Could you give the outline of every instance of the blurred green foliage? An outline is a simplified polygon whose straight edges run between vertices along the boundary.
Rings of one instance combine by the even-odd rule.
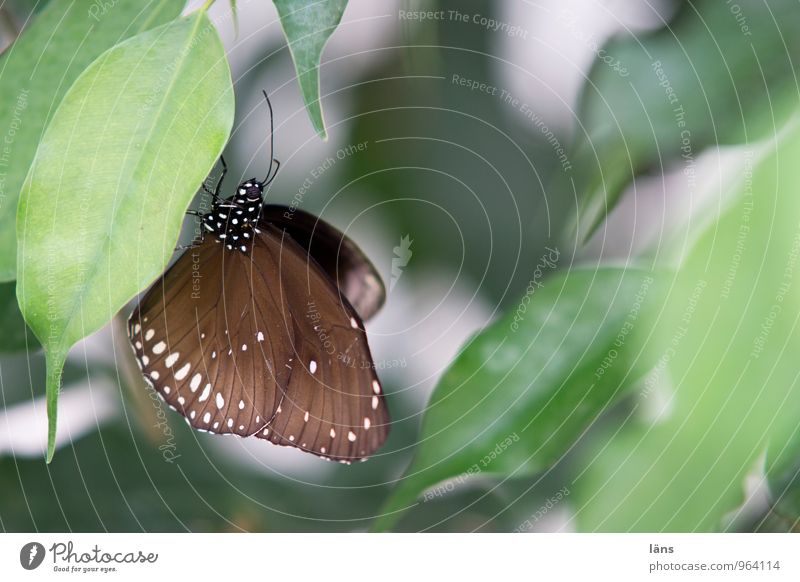
[[[800,20],[795,0],[779,0],[746,4],[706,1],[684,3],[668,25],[649,34],[624,34],[609,40],[603,51],[625,65],[625,75],[598,58],[584,87],[579,110],[581,125],[575,145],[576,184],[582,198],[581,234],[592,234],[618,201],[624,188],[640,173],[662,174],[676,163],[692,179],[697,158],[709,146],[752,142],[776,133],[797,107],[800,60]],[[695,186],[687,180],[689,189]]]
[[[674,19],[650,32],[615,36],[601,47],[626,67],[627,76],[597,60],[582,87],[576,134],[548,133],[496,96],[466,89],[460,79],[499,85],[503,79],[497,31],[448,18],[423,22],[394,21],[401,42],[387,42],[378,59],[336,92],[353,113],[334,124],[341,144],[369,143],[359,155],[346,157],[309,192],[303,207],[314,211],[331,202],[351,216],[368,207],[385,240],[414,239],[413,272],[458,276],[491,309],[494,322],[476,333],[442,374],[428,407],[421,409],[391,374],[383,380],[394,422],[390,439],[379,455],[354,467],[333,466],[304,480],[254,463],[246,468],[167,411],[179,458],[169,463],[160,455],[165,433],[153,429],[152,408],[140,385],[116,374],[121,362],[87,363],[67,374],[108,373],[119,380],[122,416],[67,446],[48,467],[39,459],[0,457],[0,522],[4,530],[143,531],[347,531],[391,528],[403,531],[524,531],[535,529],[639,531],[788,530],[800,519],[796,371],[798,304],[793,262],[800,212],[795,199],[800,138],[790,115],[797,112],[798,5],[784,0],[731,9],[729,2],[681,2]],[[641,256],[633,267],[602,259],[578,261],[573,229],[599,225],[637,175],[680,169],[692,195],[696,159],[709,147],[746,143],[745,173],[730,183],[715,208],[670,232],[676,243],[650,265]],[[6,407],[43,395],[43,357],[38,353],[0,357],[0,379]],[[236,96],[255,94],[289,62],[288,52],[267,44],[241,64]],[[402,9],[454,10],[501,20],[509,15],[495,2],[402,2]],[[0,323],[6,353],[24,345],[26,329],[9,301],[8,314]],[[557,271],[542,278],[543,289],[526,294],[541,256],[558,247]],[[769,503],[744,512],[746,475],[768,485]],[[318,131],[322,118],[309,64],[301,92]],[[234,171],[249,164],[252,152],[239,149],[235,133],[228,160]],[[511,435],[517,435],[476,476],[460,477]],[[270,197],[290,202],[300,185],[278,179]],[[657,281],[630,321],[644,275]],[[573,144],[567,154],[573,170],[565,173],[556,144]],[[675,94],[686,117],[677,117],[669,95]],[[527,296],[525,318],[514,319]],[[687,154],[682,130],[690,131]]]

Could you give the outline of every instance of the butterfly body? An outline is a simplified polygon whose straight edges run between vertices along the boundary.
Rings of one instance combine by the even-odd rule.
[[[362,318],[370,317],[383,301],[384,289],[376,270],[350,239],[331,226],[306,213],[262,203],[263,183],[248,179],[230,199],[216,199],[210,212],[200,217],[206,234],[198,245],[189,248],[148,291],[130,317],[128,331],[136,359],[148,383],[194,428],[214,433],[266,439],[275,444],[295,447],[328,459],[349,462],[368,457],[384,443],[389,429],[388,412],[366,339]]]
[[[251,247],[257,231],[257,224],[262,204],[263,184],[254,179],[250,179],[240,184],[236,195],[226,200],[216,200],[210,212],[202,216],[203,227],[214,237],[216,241],[225,245],[228,250],[238,250],[246,253]]]

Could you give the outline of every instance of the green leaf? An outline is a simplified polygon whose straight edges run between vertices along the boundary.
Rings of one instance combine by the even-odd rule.
[[[580,531],[708,531],[737,527],[731,515],[744,500],[744,479],[757,465],[768,443],[780,450],[796,430],[800,405],[797,358],[800,349],[800,226],[800,199],[795,194],[800,186],[800,128],[794,127],[777,145],[777,149],[759,162],[753,152],[743,160],[744,178],[732,201],[687,253],[660,317],[646,322],[663,344],[655,370],[645,378],[639,397],[641,410],[661,401],[662,414],[657,419],[636,417],[605,435],[592,438],[593,447],[576,461],[579,476],[572,486]]]
[[[16,242],[15,223],[18,197],[43,131],[64,95],[74,81],[102,52],[129,37],[172,20],[180,14],[183,2],[171,0],[159,0],[143,4],[136,0],[118,0],[107,10],[103,8],[104,3],[93,0],[51,1],[15,43],[0,56],[0,84],[3,88],[3,97],[0,101],[0,149],[0,281],[10,281],[16,277]]]
[[[40,344],[25,322],[19,309],[15,291],[16,283],[12,282],[0,283],[0,352],[10,352],[39,349]]]
[[[535,277],[526,296],[515,309],[470,340],[438,384],[425,413],[416,456],[376,523],[375,529],[389,529],[425,490],[447,479],[465,481],[475,474],[495,474],[518,477],[533,474],[548,468],[564,455],[593,421],[623,394],[634,377],[648,368],[651,363],[632,337],[639,312],[655,293],[653,276],[643,270],[604,268],[596,271],[580,269],[556,275],[543,282]]]
[[[684,3],[671,25],[646,36],[630,35],[613,39],[602,48],[604,56],[619,68],[598,58],[584,87],[580,108],[582,132],[573,151],[577,191],[584,194],[581,228],[588,237],[616,205],[621,193],[635,175],[648,170],[660,172],[675,162],[684,172],[689,189],[695,177],[694,162],[702,151],[712,145],[751,142],[773,133],[797,107],[796,73],[800,67],[800,13],[796,0],[775,0],[765,4],[742,5],[738,16],[729,2]]]
[[[60,365],[71,345],[108,322],[122,306],[163,272],[175,246],[187,206],[224,147],[232,125],[234,105],[230,72],[218,34],[204,13],[198,13],[136,36],[106,52],[83,73],[67,93],[47,129],[22,192],[18,213],[18,299],[25,319],[47,350],[49,368],[47,389],[52,433],[54,429]]]
[[[296,69],[303,98],[313,126],[322,139],[327,138],[320,101],[319,74],[319,64],[324,46],[338,25],[347,4],[347,0],[274,0]]]

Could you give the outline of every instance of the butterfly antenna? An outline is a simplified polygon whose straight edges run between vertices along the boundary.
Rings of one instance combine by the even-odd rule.
[[[271,102],[266,91],[262,90],[264,96],[269,109],[270,127],[270,163],[267,175],[263,181],[263,184],[269,184],[275,177],[280,166],[280,162],[274,159],[274,117]]]

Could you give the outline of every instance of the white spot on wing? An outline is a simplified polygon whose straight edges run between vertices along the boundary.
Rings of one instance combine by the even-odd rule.
[[[313,374],[314,374],[317,368],[317,364],[315,360],[311,360],[310,362],[309,369],[310,373]]]
[[[177,380],[181,380],[187,376],[190,370],[191,366],[191,365],[188,361],[185,365],[176,372],[175,373],[175,377]]]
[[[166,357],[165,364],[167,367],[171,367],[176,363],[179,358],[180,354],[179,352],[175,352]],[[155,348],[153,350],[155,353]]]
[[[334,428],[331,428],[330,433],[330,437],[334,439],[336,434]]]
[[[203,419],[204,423],[208,424],[209,423],[211,418],[211,414],[210,412],[206,412],[203,417]]]
[[[245,404],[244,400],[240,400],[238,406],[240,410],[243,410],[245,406]]]
[[[369,418],[367,417],[364,418],[364,423],[363,423],[365,430],[368,430],[370,428],[371,424],[371,422]]]
[[[224,399],[219,391],[216,395],[215,400],[217,408],[220,409],[224,406]]]
[[[354,442],[356,439],[356,435],[354,432],[350,431],[348,431],[348,439],[350,442]]]
[[[380,394],[381,390],[380,386],[377,380],[373,380],[372,383],[373,390],[376,395]]]
[[[350,318],[351,327],[356,328],[357,330],[358,326],[356,319],[353,317]]]
[[[379,400],[377,396],[373,396],[372,399],[372,409],[375,410],[379,407],[378,406]]]
[[[151,328],[151,329],[148,330],[145,335],[145,340],[148,341],[152,339],[153,338],[155,334],[155,330]]]
[[[200,384],[202,379],[202,374],[198,373],[193,376],[191,381],[190,384],[190,388],[192,392],[195,392],[198,388]]]
[[[257,339],[259,342],[263,342],[264,340],[264,335],[260,330],[257,334]]]
[[[156,344],[152,347],[152,352],[157,355],[163,353],[166,348],[166,345],[164,341],[161,341]]]
[[[208,399],[209,396],[211,391],[211,384],[207,383],[202,392],[199,398],[199,401],[202,402]]]

